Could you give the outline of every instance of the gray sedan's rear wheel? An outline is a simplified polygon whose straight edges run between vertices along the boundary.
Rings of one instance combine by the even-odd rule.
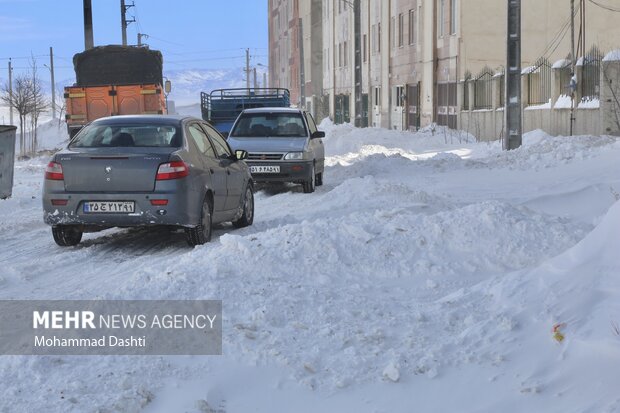
[[[60,246],[75,246],[80,242],[82,238],[83,232],[80,228],[76,226],[71,226],[59,225],[52,227],[52,234],[55,242]]]
[[[189,245],[193,246],[205,244],[211,240],[212,226],[212,213],[213,209],[212,204],[208,197],[204,199],[201,211],[201,221],[196,227],[190,228],[186,228],[186,238]]]
[[[243,208],[243,215],[237,220],[232,222],[234,227],[240,228],[252,225],[254,216],[254,202],[253,191],[251,185],[248,185],[245,192]]]
[[[303,192],[306,193],[310,193],[314,192],[315,188],[315,181],[316,177],[315,172],[315,167],[313,163],[310,175],[310,176],[308,180],[303,182]]]

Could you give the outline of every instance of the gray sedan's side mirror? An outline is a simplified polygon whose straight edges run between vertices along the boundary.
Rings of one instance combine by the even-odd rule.
[[[244,160],[248,158],[248,154],[247,151],[243,150],[236,150],[235,152],[235,156],[237,160]]]
[[[321,131],[315,131],[311,136],[312,139],[320,138],[324,138],[325,136],[325,132]]]

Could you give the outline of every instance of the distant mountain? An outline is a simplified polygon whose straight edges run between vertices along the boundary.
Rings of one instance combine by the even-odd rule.
[[[195,104],[200,102],[200,92],[209,92],[215,89],[245,87],[246,85],[244,68],[240,67],[239,68],[217,69],[195,69],[172,71],[165,71],[164,75],[172,82],[172,91],[168,98],[175,101],[176,107]],[[264,68],[257,68],[257,79],[259,86],[262,85],[263,79]]]

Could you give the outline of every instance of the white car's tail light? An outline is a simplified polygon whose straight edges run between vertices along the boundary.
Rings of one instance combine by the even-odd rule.
[[[182,161],[172,161],[172,162],[161,164],[158,169],[156,180],[168,180],[179,179],[185,177],[189,175],[189,166]]]
[[[45,179],[52,180],[64,180],[64,177],[62,167],[60,163],[53,162],[49,162],[49,163],[46,168],[45,173]]]

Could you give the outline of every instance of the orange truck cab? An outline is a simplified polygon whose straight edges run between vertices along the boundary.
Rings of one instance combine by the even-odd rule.
[[[169,90],[169,84],[163,85],[162,65],[163,61],[161,52],[142,47],[124,46],[102,46],[87,50],[74,56],[73,62],[76,74],[76,85],[65,87],[66,113],[66,121],[70,137],[74,136],[84,125],[96,119],[107,116],[141,114],[167,114],[166,94]]]

